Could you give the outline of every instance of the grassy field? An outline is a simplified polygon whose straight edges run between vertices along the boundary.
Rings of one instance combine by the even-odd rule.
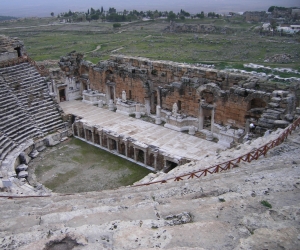
[[[131,185],[151,172],[147,169],[93,146],[74,138],[55,147],[49,148],[30,163],[30,171],[34,171],[38,181],[55,192],[66,193],[96,191],[116,188],[122,186]]]
[[[232,34],[198,34],[197,40],[193,33],[166,33],[165,30],[169,24],[167,21],[161,20],[142,22],[122,23],[122,27],[118,29],[113,29],[112,23],[90,22],[71,24],[59,24],[55,18],[44,18],[42,19],[25,19],[21,21],[10,23],[0,23],[0,34],[17,37],[24,41],[29,54],[34,60],[39,61],[50,59],[58,60],[62,56],[74,50],[85,53],[85,59],[95,63],[101,60],[108,59],[111,53],[146,57],[152,59],[166,60],[191,63],[214,63],[219,70],[228,67],[237,67],[241,68],[243,63],[256,63],[274,67],[290,67],[300,70],[300,34],[292,37],[282,36],[260,36],[256,30],[262,24],[252,24],[244,22],[241,18],[231,19],[212,19],[206,18],[202,20],[185,20],[189,24],[211,24],[217,27],[227,27],[233,30]],[[265,59],[276,54],[284,53],[292,55],[293,59],[288,65],[276,63],[264,63]]]

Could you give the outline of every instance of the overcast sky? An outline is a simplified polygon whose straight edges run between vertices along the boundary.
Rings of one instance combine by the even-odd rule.
[[[5,16],[14,16],[18,17],[35,16],[50,16],[51,11],[57,14],[68,11],[69,9],[73,11],[87,11],[88,8],[92,7],[96,9],[103,7],[105,11],[110,7],[114,7],[118,10],[121,11],[125,9],[130,10],[134,9],[139,10],[165,10],[169,11],[172,10],[178,12],[181,8],[191,13],[198,13],[202,11],[207,12],[212,11],[220,13],[226,13],[230,11],[240,12],[248,10],[267,10],[271,5],[289,7],[300,7],[300,0],[204,0],[151,0],[147,1],[137,0],[0,0],[0,15]]]

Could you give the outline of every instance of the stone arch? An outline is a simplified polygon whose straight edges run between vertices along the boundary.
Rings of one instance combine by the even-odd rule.
[[[204,97],[203,95],[206,93],[212,93],[213,97],[213,102],[216,102],[221,95],[221,90],[219,86],[217,84],[213,83],[209,83],[201,86],[197,89],[197,93],[200,97]]]
[[[198,129],[201,130],[204,128],[213,130],[214,122],[214,120],[215,104],[221,95],[221,90],[217,84],[213,83],[209,83],[201,86],[197,89],[197,93],[200,97],[199,104],[199,124]]]
[[[268,95],[264,92],[261,92],[257,93],[257,92],[247,96],[245,99],[245,102],[246,100],[248,104],[247,107],[247,112],[245,116],[246,119],[257,120],[259,119],[264,111],[267,107],[267,103],[268,104],[270,100],[270,96]]]
[[[114,81],[114,79],[113,72],[110,70],[106,70],[105,73],[105,82],[109,82],[107,81],[112,82]]]

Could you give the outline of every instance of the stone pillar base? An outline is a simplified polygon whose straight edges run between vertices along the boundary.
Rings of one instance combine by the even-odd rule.
[[[141,117],[141,113],[139,112],[135,112],[135,118],[140,119]]]
[[[213,140],[213,133],[210,132],[206,134],[206,140],[211,141]]]
[[[190,126],[189,129],[189,130],[188,134],[191,135],[195,135],[195,127],[194,126]]]
[[[162,123],[160,116],[159,118],[155,118],[155,124],[159,124],[158,125]]]

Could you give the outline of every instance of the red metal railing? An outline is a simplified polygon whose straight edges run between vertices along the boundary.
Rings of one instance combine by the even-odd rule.
[[[269,150],[281,144],[300,124],[300,117],[296,120],[281,133],[277,139],[271,141],[257,149],[255,149],[237,158],[221,163],[214,165],[204,169],[198,170],[193,172],[170,178],[162,180],[150,182],[142,184],[134,185],[131,187],[145,186],[158,183],[165,183],[169,181],[178,181],[191,179],[195,178],[199,178],[211,174],[217,173],[228,170],[233,168],[242,161],[251,163],[251,161],[256,160],[261,156],[265,156]]]

